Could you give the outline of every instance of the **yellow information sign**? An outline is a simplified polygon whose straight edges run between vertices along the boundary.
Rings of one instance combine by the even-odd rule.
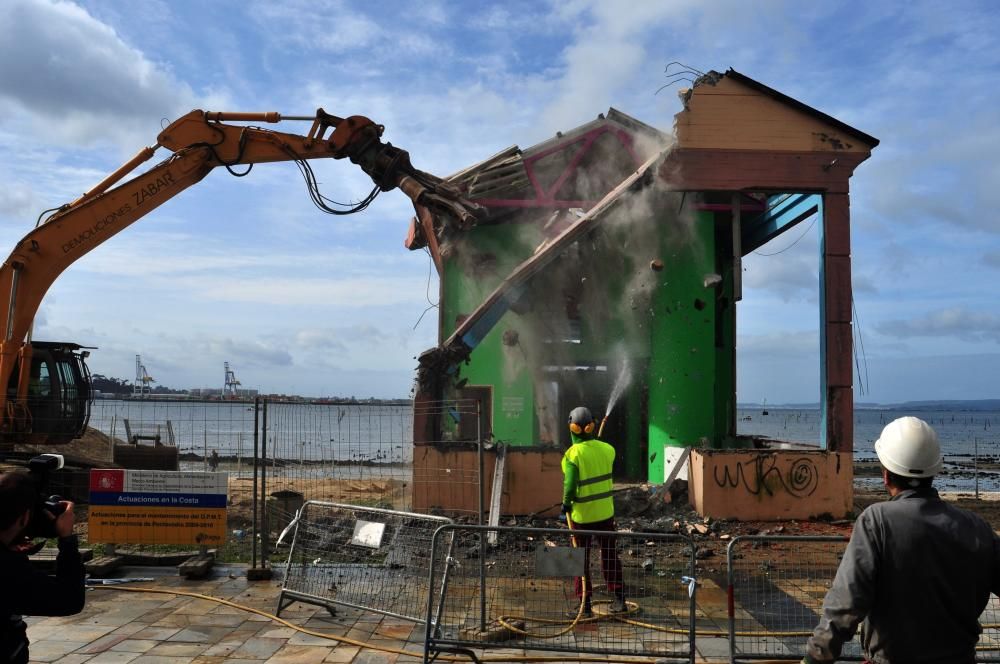
[[[227,474],[179,471],[114,470],[92,470],[90,480],[90,504],[88,522],[88,540],[95,543],[203,545],[212,546],[223,544],[226,539]]]

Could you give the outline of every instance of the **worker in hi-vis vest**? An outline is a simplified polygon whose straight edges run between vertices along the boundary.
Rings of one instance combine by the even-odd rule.
[[[561,463],[564,479],[562,513],[572,527],[579,529],[615,532],[612,468],[616,452],[611,445],[596,439],[596,423],[590,411],[584,407],[577,407],[570,413],[569,422],[572,444],[565,453]],[[596,538],[600,547],[602,572],[608,591],[614,595],[610,611],[617,614],[626,611],[622,566],[618,556],[616,537],[574,535],[575,546],[585,548],[585,560],[589,570],[589,555],[591,540]],[[588,574],[583,616],[591,616],[591,582]],[[573,586],[578,599],[584,596],[583,579],[577,577]]]

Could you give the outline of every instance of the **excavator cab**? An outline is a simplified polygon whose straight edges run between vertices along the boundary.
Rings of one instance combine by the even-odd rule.
[[[24,416],[15,418],[19,425],[10,442],[54,445],[65,444],[83,435],[89,421],[91,404],[91,376],[85,361],[90,352],[76,343],[31,341],[32,355],[26,409],[19,409]],[[17,392],[16,380],[19,372],[15,369],[8,389],[9,403],[13,403]]]

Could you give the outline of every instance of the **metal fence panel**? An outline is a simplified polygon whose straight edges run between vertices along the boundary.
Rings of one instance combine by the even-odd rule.
[[[807,639],[819,621],[823,599],[833,580],[848,541],[847,537],[742,536],[733,539],[727,550],[730,644],[731,662],[758,658],[800,660],[805,654]],[[841,660],[854,661],[863,659],[857,639],[845,645]]]
[[[583,557],[575,553],[568,530],[554,529],[450,525],[437,530],[435,538],[455,537],[455,554],[449,560],[435,555],[429,582],[433,588],[447,575],[441,598],[427,605],[426,659],[439,652],[466,649],[513,648],[537,651],[646,656],[682,661],[693,661],[695,600],[692,580],[695,564],[693,540],[680,535],[575,530],[574,537],[593,537],[588,567],[593,586],[593,617],[574,621],[581,605],[574,589],[574,575],[583,571]],[[610,615],[609,607],[613,596],[606,587],[602,558],[614,546],[620,559],[629,612]],[[485,544],[486,533],[497,532],[496,546]],[[606,538],[608,546],[602,552],[600,538]]]
[[[1000,662],[1000,599],[995,595],[991,595],[989,603],[980,619],[980,623],[983,628],[977,647],[976,662]]]
[[[307,500],[289,529],[293,534],[283,586],[278,600],[278,612],[296,600],[327,607],[331,612],[335,603],[419,622],[423,622],[430,592],[427,582],[434,554],[443,559],[450,555],[451,537],[433,538],[436,529],[452,522],[446,518],[383,509]]]
[[[819,620],[825,595],[831,585],[848,541],[845,537],[763,536],[744,536],[733,539],[728,548],[730,653],[732,662],[760,659],[801,659],[805,654],[806,642]],[[976,662],[1000,662],[1000,599],[992,595],[990,601],[980,620],[983,630],[977,650]],[[864,659],[859,641],[856,637],[844,646],[841,661],[858,661]]]

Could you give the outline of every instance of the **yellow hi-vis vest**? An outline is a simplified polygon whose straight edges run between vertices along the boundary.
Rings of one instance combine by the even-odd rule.
[[[573,464],[578,470],[578,481],[570,515],[574,524],[585,524],[598,522],[614,517],[612,466],[615,458],[615,450],[611,445],[596,439],[573,443],[562,458],[562,469],[566,474],[567,464]]]

